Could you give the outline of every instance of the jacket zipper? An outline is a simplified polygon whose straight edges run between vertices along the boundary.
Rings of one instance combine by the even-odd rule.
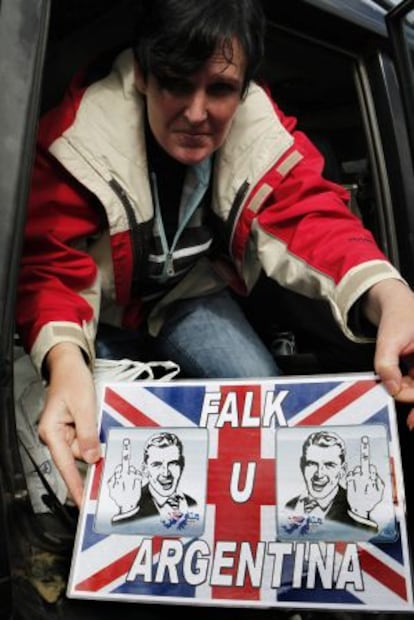
[[[138,296],[139,284],[142,278],[142,271],[144,263],[143,257],[145,248],[147,247],[148,237],[145,233],[146,224],[138,224],[135,214],[127,194],[120,184],[113,177],[108,183],[124,207],[128,220],[131,239],[133,266],[131,284],[131,298]]]
[[[250,187],[250,183],[246,180],[245,180],[240,187],[237,192],[232,204],[226,224],[227,237],[228,249],[230,257],[234,258],[232,251],[232,246],[234,234],[236,227],[238,221],[242,211],[242,207]]]

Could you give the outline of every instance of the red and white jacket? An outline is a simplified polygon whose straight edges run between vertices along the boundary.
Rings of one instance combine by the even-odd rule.
[[[154,215],[147,166],[144,131],[144,102],[134,85],[133,55],[128,49],[118,57],[109,76],[86,87],[75,81],[60,106],[46,114],[40,122],[37,153],[29,202],[17,303],[17,328],[36,366],[40,369],[45,355],[56,343],[67,341],[77,343],[92,362],[94,358],[94,339],[98,320],[136,328],[142,319],[139,291],[140,270],[146,259],[145,250]],[[348,208],[348,193],[341,187],[322,178],[323,158],[303,133],[295,130],[296,119],[285,117],[261,86],[252,84],[234,119],[227,139],[215,156],[211,207],[222,223],[232,267],[204,259],[154,308],[149,320],[152,333],[156,334],[162,324],[163,313],[172,299],[203,294],[223,285],[228,277],[248,294],[262,271],[285,287],[311,297],[329,300],[332,311],[343,331],[350,339],[358,340],[348,326],[348,314],[351,307],[368,288],[384,278],[402,278],[379,249],[371,234]]]

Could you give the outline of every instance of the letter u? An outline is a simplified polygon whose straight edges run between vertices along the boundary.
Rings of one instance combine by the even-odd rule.
[[[241,466],[242,468],[241,462],[236,462],[233,466],[230,487],[230,493],[233,500],[239,503],[242,503],[248,501],[252,494],[255,475],[256,467],[256,462],[249,462],[247,465],[247,472],[246,472],[244,488],[240,489]]]

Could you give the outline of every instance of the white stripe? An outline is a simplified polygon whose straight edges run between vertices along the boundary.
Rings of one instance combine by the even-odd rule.
[[[108,564],[111,564],[138,547],[143,537],[141,536],[126,536],[114,534],[104,538],[82,552],[79,559],[72,568],[71,579],[71,583],[74,585],[92,576],[96,573],[106,568]]]
[[[336,425],[345,424],[345,425],[362,423],[384,407],[389,405],[391,400],[381,385],[378,385],[353,401],[348,405],[329,417],[329,424]],[[300,410],[298,414],[289,419],[289,427],[298,424],[320,408],[322,407],[350,388],[353,384],[345,381],[306,407]]]
[[[202,244],[190,246],[173,251],[172,255],[173,259],[177,260],[181,258],[196,255],[209,249],[212,243],[212,238],[206,242]],[[161,255],[156,255],[151,253],[148,257],[148,260],[153,263],[159,264],[165,262],[166,254],[164,253]]]
[[[159,426],[189,426],[193,427],[198,426],[191,421],[188,417],[182,414],[146,389],[146,387],[158,388],[162,386],[172,388],[171,383],[166,384],[163,382],[150,382],[145,381],[145,387],[141,387],[140,382],[125,384],[121,383],[111,384],[107,386],[114,391],[131,405],[143,412],[143,414],[153,421]],[[104,406],[105,410],[126,427],[136,426],[105,402]]]

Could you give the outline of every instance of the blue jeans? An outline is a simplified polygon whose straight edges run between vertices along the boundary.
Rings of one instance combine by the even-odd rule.
[[[182,376],[194,378],[245,378],[278,376],[280,372],[271,354],[248,321],[240,307],[229,291],[223,290],[217,293],[198,298],[183,300],[175,303],[167,313],[167,318],[159,335],[155,338],[150,338],[144,329],[133,332],[121,330],[116,331],[100,329],[96,345],[98,357],[111,357],[115,359],[122,357],[140,359],[144,361],[168,359],[177,363],[180,367]]]

